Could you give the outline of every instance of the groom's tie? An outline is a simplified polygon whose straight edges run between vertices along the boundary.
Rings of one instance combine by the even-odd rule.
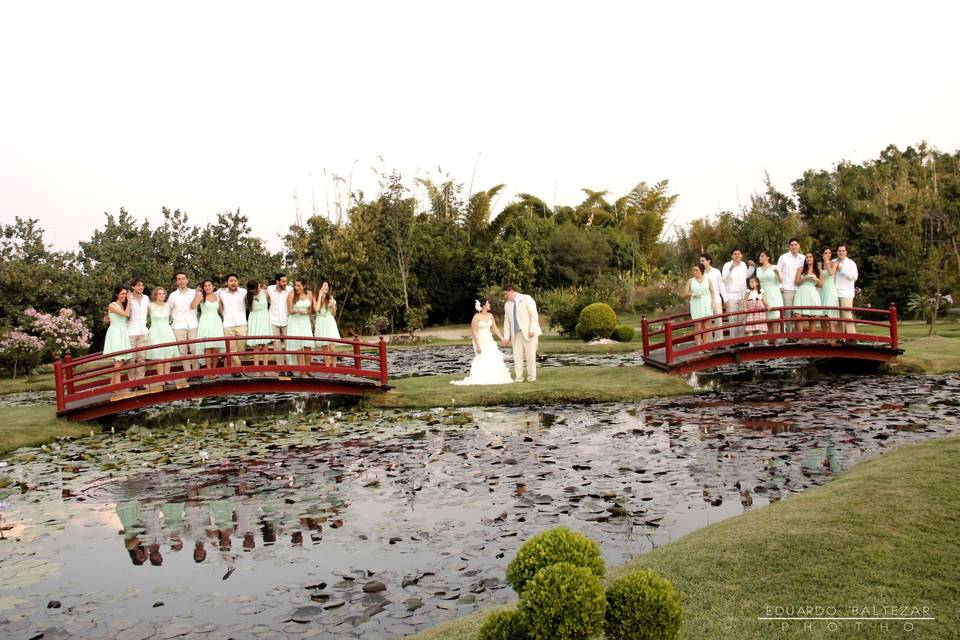
[[[518,315],[517,302],[516,300],[513,301],[514,323],[514,328],[515,334],[519,336],[521,331]]]

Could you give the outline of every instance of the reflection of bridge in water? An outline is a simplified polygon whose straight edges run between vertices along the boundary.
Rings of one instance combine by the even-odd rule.
[[[642,319],[643,360],[645,364],[669,373],[686,374],[726,365],[790,358],[837,358],[866,362],[886,362],[900,355],[896,307],[892,305],[887,309],[853,308],[853,312],[876,319],[847,318],[801,317],[784,318],[782,312],[777,320],[747,320],[754,311],[742,311],[720,314],[693,320],[688,312],[651,320]],[[782,309],[797,314],[826,311],[851,311],[840,307],[783,307]],[[746,333],[759,325],[763,327],[763,332]]]
[[[144,346],[109,354],[96,353],[74,359],[69,356],[55,363],[55,379],[58,416],[79,420],[89,420],[118,414],[126,411],[188,399],[245,394],[294,392],[319,394],[360,395],[388,390],[387,349],[383,337],[376,344],[359,340],[285,336],[237,336]],[[197,349],[209,348],[215,343],[221,352],[180,355],[173,358],[133,363],[132,358],[120,362],[114,358],[167,347],[194,345]],[[256,338],[268,339],[283,346],[281,350],[255,351],[248,346],[242,350],[237,349],[237,344]],[[287,349],[286,340],[316,344],[317,349],[308,351]],[[135,372],[143,367],[146,376],[134,377]],[[336,352],[318,350],[329,344]],[[254,358],[265,362],[253,365]]]

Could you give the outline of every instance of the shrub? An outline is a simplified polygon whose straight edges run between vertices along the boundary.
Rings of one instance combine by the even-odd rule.
[[[12,371],[12,377],[16,378],[20,368],[29,376],[33,369],[39,365],[45,345],[42,339],[14,329],[0,339],[0,358]]]
[[[607,605],[605,629],[606,637],[612,640],[669,640],[677,636],[681,622],[682,614],[681,598],[679,593],[668,580],[648,569],[631,573],[614,582],[606,592]]]
[[[478,640],[523,640],[531,637],[530,632],[526,625],[525,621],[518,610],[511,609],[502,611],[496,611],[488,616],[478,632]]]
[[[588,568],[562,562],[541,569],[529,582],[520,600],[519,611],[533,638],[537,640],[575,640],[589,638],[599,633],[603,628],[606,603],[603,587],[599,577]]]
[[[633,311],[642,315],[653,315],[683,309],[686,301],[682,294],[683,285],[665,279],[636,289],[634,295]]]
[[[635,331],[632,327],[624,325],[618,325],[611,334],[612,339],[618,342],[630,342],[634,339]]]
[[[578,567],[586,567],[599,577],[603,575],[605,566],[597,543],[582,534],[574,532],[564,527],[558,527],[538,534],[524,543],[507,567],[506,574],[507,583],[521,596],[526,584],[542,568],[558,563],[568,563]]]
[[[609,304],[603,303],[594,303],[587,306],[580,312],[579,321],[575,328],[579,337],[586,342],[598,338],[609,338],[617,324],[616,314]]]
[[[419,307],[412,307],[406,310],[404,314],[404,321],[406,329],[412,334],[415,331],[423,329],[425,326],[431,306],[429,304]]]
[[[48,314],[39,312],[31,307],[24,311],[29,328],[40,335],[54,359],[58,358],[68,353],[74,354],[89,348],[92,335],[86,326],[84,318],[75,314],[72,309],[62,308],[57,315]]]

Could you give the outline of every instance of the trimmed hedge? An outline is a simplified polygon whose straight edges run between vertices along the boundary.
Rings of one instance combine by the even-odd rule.
[[[635,335],[635,331],[632,327],[624,325],[620,325],[615,328],[610,337],[615,341],[624,343],[633,341]]]
[[[605,629],[606,637],[610,640],[671,640],[677,636],[680,627],[682,616],[681,596],[669,581],[648,569],[631,573],[614,582],[607,590],[606,596],[607,603]]]
[[[561,562],[541,569],[528,583],[522,595],[519,605],[520,614],[535,640],[581,640],[597,635],[603,628],[607,603],[601,580],[588,568]]]
[[[598,544],[586,536],[563,527],[558,527],[543,532],[526,541],[508,565],[506,571],[506,581],[518,594],[523,595],[526,584],[543,568],[558,563],[568,563],[574,566],[588,568],[595,576],[604,576],[605,565]]]
[[[603,303],[594,303],[587,306],[580,312],[579,321],[576,327],[577,334],[585,342],[598,338],[602,339],[609,338],[617,325],[617,319],[616,314],[610,305]]]
[[[489,615],[479,630],[478,635],[478,640],[525,640],[532,637],[524,619],[518,610],[512,609],[503,611],[496,611]]]

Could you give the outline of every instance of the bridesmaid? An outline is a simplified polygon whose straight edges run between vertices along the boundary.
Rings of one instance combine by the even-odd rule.
[[[780,333],[779,322],[782,313],[783,301],[780,287],[782,280],[779,268],[771,263],[768,251],[761,251],[758,258],[760,265],[756,272],[756,276],[759,281],[763,298],[763,302],[767,310],[766,315],[768,322],[768,332],[772,334]],[[770,340],[771,345],[776,341]]]
[[[305,286],[305,281],[301,278],[295,278],[293,290],[288,297],[287,351],[302,351],[296,355],[297,363],[301,366],[306,366],[312,362],[312,355],[306,352],[312,351],[314,344],[313,339],[303,340],[295,339],[304,337],[313,338],[313,333],[310,320],[310,315],[314,305],[314,299],[311,293]]]
[[[327,338],[340,339],[340,335],[335,318],[336,308],[336,301],[330,292],[330,288],[328,282],[323,282],[319,290],[314,309],[316,314],[315,337],[320,338]],[[319,342],[320,350],[331,355],[324,355],[324,362],[327,367],[336,367],[337,359],[335,353],[337,343],[329,343]]]
[[[703,270],[699,263],[692,266],[692,276],[687,282],[684,296],[690,299],[690,311],[691,319],[695,321],[712,315],[712,301],[714,297],[714,290],[712,282],[704,277]],[[695,333],[695,342],[698,346],[710,342],[709,333],[704,333],[705,327],[705,321],[700,321],[694,323]]]
[[[249,280],[247,286],[246,306],[248,311],[247,327],[249,336],[269,336],[273,334],[269,319],[268,308],[268,299],[266,291],[267,283],[254,280]],[[267,347],[273,341],[267,337],[259,339],[247,339],[246,344],[253,350],[253,366],[268,365]]]
[[[840,303],[835,281],[838,264],[832,260],[832,250],[828,247],[823,249],[820,266],[823,282],[820,292],[821,304],[825,307],[839,307]],[[822,323],[823,330],[833,333],[839,333],[839,322],[825,319]],[[825,318],[839,318],[839,309],[823,309]]]
[[[798,307],[809,307],[809,308],[796,311],[794,315],[810,318],[808,322],[802,322],[798,323],[800,331],[815,331],[817,323],[812,318],[823,316],[823,312],[820,308],[821,302],[819,290],[822,286],[821,271],[812,253],[806,253],[804,267],[796,271],[795,282],[797,288],[793,304]]]
[[[107,308],[110,323],[106,335],[102,355],[125,351],[131,349],[128,333],[127,320],[130,314],[129,307],[129,290],[122,285],[115,288],[111,301]],[[114,368],[121,368],[122,362],[131,358],[131,353],[122,353],[114,357]],[[118,385],[121,381],[121,372],[113,372],[111,376],[111,385]]]
[[[148,336],[148,345],[158,345],[170,343],[176,343],[176,337],[171,326],[170,306],[166,301],[166,292],[164,288],[158,287],[152,291],[152,300],[148,306],[148,313],[150,324]],[[177,345],[173,344],[170,346],[154,348],[146,352],[145,360],[162,360],[179,357],[180,353]],[[161,362],[156,365],[156,375],[160,376],[169,375],[173,363],[167,362]],[[154,388],[161,387],[163,383],[157,383]]]
[[[191,305],[193,309],[200,305],[201,314],[197,331],[197,338],[223,338],[225,334],[221,317],[222,309],[222,302],[217,294],[212,280],[206,278],[197,291],[197,295]],[[207,354],[206,363],[207,368],[211,369],[217,366],[218,360],[217,353],[224,351],[223,342],[211,341],[199,343],[203,352]]]

